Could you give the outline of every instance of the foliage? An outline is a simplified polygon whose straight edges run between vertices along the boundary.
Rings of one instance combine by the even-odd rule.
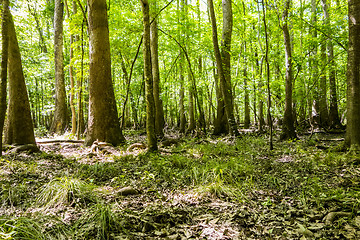
[[[43,186],[37,198],[37,203],[41,206],[48,208],[54,207],[55,208],[64,205],[80,205],[95,201],[96,198],[91,191],[94,187],[80,180],[65,176],[65,177],[53,179],[53,180]]]

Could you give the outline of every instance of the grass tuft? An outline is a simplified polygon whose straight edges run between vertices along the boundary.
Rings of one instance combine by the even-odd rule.
[[[58,207],[64,205],[76,205],[81,204],[86,205],[87,202],[94,202],[96,199],[95,193],[93,192],[94,186],[88,184],[81,180],[73,178],[67,177],[60,178],[56,178],[43,186],[37,199],[37,203],[41,206],[48,208],[53,208]]]

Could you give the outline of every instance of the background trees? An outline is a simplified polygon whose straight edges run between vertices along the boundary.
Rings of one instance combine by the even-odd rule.
[[[340,123],[346,123],[346,77],[348,29],[346,16],[348,8],[345,0],[332,1],[328,0],[312,6],[310,1],[291,0],[286,20],[289,31],[290,46],[292,50],[292,79],[287,82],[292,84],[292,90],[286,91],[292,94],[292,103],[286,102],[285,79],[286,74],[284,33],[280,26],[285,27],[282,17],[285,1],[264,1],[264,5],[255,3],[251,0],[239,1],[232,1],[231,8],[233,21],[231,39],[224,34],[223,41],[218,42],[224,59],[232,63],[229,73],[231,84],[225,94],[232,93],[234,99],[223,95],[219,67],[214,64],[216,60],[212,38],[213,33],[208,12],[208,5],[200,1],[190,0],[169,1],[157,0],[155,5],[155,1],[150,1],[150,22],[156,17],[153,27],[154,47],[156,42],[155,29],[158,29],[158,67],[155,59],[151,61],[155,68],[155,77],[161,79],[159,86],[161,90],[155,103],[163,105],[164,124],[155,121],[167,129],[179,129],[185,133],[187,119],[191,132],[195,124],[196,133],[213,127],[221,109],[217,101],[229,101],[224,106],[233,105],[233,128],[263,126],[265,97],[268,91],[265,83],[268,72],[272,106],[270,113],[278,124],[283,117],[287,105],[287,115],[293,118],[294,128],[305,129],[311,125],[316,127],[315,120],[320,111],[313,112],[313,102],[318,99],[321,81],[323,102],[329,106],[323,110],[328,113],[330,121],[329,127],[340,127]],[[144,127],[147,121],[144,71],[142,49],[139,45],[143,32],[141,4],[136,0],[125,1],[113,0],[105,2],[108,19],[111,68],[107,68],[108,83],[113,86],[117,115],[124,128]],[[55,72],[53,34],[55,2],[42,0],[32,1],[22,0],[12,3],[29,95],[32,118],[37,131],[49,129],[54,117]],[[63,51],[64,55],[65,84],[67,95],[67,113],[76,114],[76,128],[79,138],[83,130],[84,122],[90,119],[89,112],[89,92],[93,88],[89,84],[89,39],[90,27],[86,10],[91,7],[87,1],[83,0],[76,1],[66,0],[68,16],[64,21]],[[223,11],[222,1],[214,1],[214,15],[218,23],[215,30],[226,32],[230,22]],[[266,67],[265,56],[267,51],[270,68]],[[262,20],[263,16],[266,7],[266,29]],[[265,126],[270,121],[265,116]],[[326,59],[322,56],[323,52],[327,53]],[[316,22],[312,17],[317,15]],[[227,48],[231,42],[231,50]],[[294,137],[293,131],[289,136]]]

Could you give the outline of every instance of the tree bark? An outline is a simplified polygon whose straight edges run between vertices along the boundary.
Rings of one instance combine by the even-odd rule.
[[[89,24],[90,64],[89,95],[89,110],[88,129],[85,144],[90,145],[96,140],[107,142],[115,146],[120,144],[125,141],[120,128],[111,74],[111,61],[110,50],[109,33],[106,0],[88,0],[88,20]]]
[[[320,126],[324,128],[328,128],[329,124],[328,119],[329,121],[329,117],[327,103],[327,84],[326,71],[322,71],[320,78],[319,87],[319,95],[318,93],[319,99],[319,108],[320,122]],[[321,48],[321,61],[323,68],[325,67],[327,63],[326,50],[326,40],[322,37],[321,45],[320,50]]]
[[[350,146],[354,145],[358,148],[360,148],[360,129],[358,125],[360,121],[360,1],[356,0],[349,0],[348,3],[349,10],[348,14],[349,24],[349,36],[347,74],[347,82],[348,86],[347,91],[347,117],[346,140],[346,144]]]
[[[219,74],[215,71],[217,71],[214,67],[214,77],[216,93],[217,103],[216,115],[214,123],[214,128],[213,135],[217,136],[223,134],[228,134],[229,132],[229,127],[225,111],[224,100],[223,100],[221,87],[219,81]]]
[[[268,103],[267,109],[268,123],[270,131],[269,147],[271,151],[272,149],[273,151],[273,125],[271,113],[271,97],[270,78],[270,72],[269,53],[269,40],[268,36],[267,25],[266,16],[267,8],[264,3],[264,0],[262,0],[263,21],[264,25],[265,39],[266,46],[265,53],[265,57],[267,77],[267,105]]]
[[[245,129],[249,129],[250,127],[250,109],[249,90],[248,80],[247,67],[247,60],[245,56],[244,58],[244,67],[243,71],[244,81],[244,127]],[[246,41],[244,44],[244,52],[246,52]]]
[[[293,101],[292,100],[292,94],[293,88],[292,84],[293,80],[292,59],[292,53],[291,40],[288,25],[288,17],[290,6],[291,0],[286,0],[285,4],[285,8],[283,14],[283,22],[282,29],[284,37],[285,53],[286,74],[285,98],[285,109],[283,122],[282,129],[282,133],[280,139],[284,140],[287,139],[292,139],[297,138],[295,131],[293,113],[292,105]]]
[[[64,75],[63,52],[63,21],[64,3],[60,0],[55,1],[54,26],[55,33],[54,38],[55,60],[55,109],[54,116],[50,130],[50,132],[59,134],[63,134],[68,126],[66,99],[65,82]]]
[[[17,144],[21,145],[26,144],[35,144],[33,124],[31,116],[29,100],[24,77],[19,47],[14,24],[14,23],[9,11],[8,34],[9,39],[8,60],[9,86],[9,99],[4,140],[5,144]]]
[[[186,131],[188,133],[192,133],[196,129],[195,116],[194,96],[194,90],[193,85],[191,82],[191,75],[189,72],[188,74],[189,77],[188,77],[190,84],[188,92],[188,97],[189,105],[188,110],[189,108],[189,123],[188,127]]]
[[[146,103],[146,114],[147,112],[146,121],[146,127],[148,147],[149,151],[156,151],[158,147],[157,146],[157,140],[155,130],[155,103],[153,93],[153,79],[152,72],[150,38],[150,25],[149,8],[149,4],[148,0],[140,0],[142,8],[143,16],[143,24],[144,34],[143,47],[144,69],[145,87]]]
[[[231,1],[227,0],[223,0],[223,52],[221,55],[218,43],[218,39],[216,19],[212,0],[208,0],[208,2],[210,13],[210,17],[212,25],[212,34],[215,56],[219,75],[220,79],[220,84],[222,87],[222,95],[224,99],[225,107],[226,114],[228,119],[229,128],[232,134],[237,136],[239,133],[235,120],[233,109],[233,99],[230,78],[231,80],[230,65],[230,53],[231,39],[233,18],[232,17],[232,10]]]
[[[334,60],[334,48],[333,43],[331,39],[327,39],[327,54],[330,67],[329,74],[329,92],[330,96],[329,109],[329,124],[330,128],[340,128],[342,127],[338,111],[338,104],[337,102],[338,100],[336,88],[336,64]],[[324,14],[325,19],[325,23],[326,25],[330,25],[330,16],[329,14],[327,0],[322,0],[322,6]]]
[[[164,117],[163,107],[162,102],[160,98],[160,74],[159,70],[158,51],[158,28],[157,21],[155,18],[150,25],[150,30],[151,62],[152,66],[153,86],[153,91],[155,107],[155,132],[157,136],[161,137],[165,136],[164,135],[163,129],[165,124]],[[152,16],[155,17],[156,11],[156,1],[153,1],[152,7],[153,5],[154,9],[152,12]]]
[[[84,132],[85,130],[84,112],[83,105],[83,93],[82,95],[83,90],[84,70],[84,56],[85,52],[84,47],[84,24],[85,26],[84,19],[81,26],[81,37],[80,42],[81,40],[81,63],[80,76],[77,81],[77,85],[78,91],[77,95],[78,103],[77,127],[77,139],[79,140]]]
[[[75,82],[73,60],[74,62],[74,48],[73,44],[77,41],[76,37],[72,34],[70,36],[70,54],[69,52],[70,62],[69,71],[70,85],[71,89],[70,90],[70,97],[69,102],[70,100],[71,116],[71,135],[75,136],[76,134],[77,121],[76,120],[76,113],[74,100],[75,96]],[[77,6],[75,2],[73,2],[73,14],[74,16],[77,12]],[[68,19],[70,19],[70,13],[69,6],[66,6]]]
[[[186,127],[186,120],[184,102],[185,102],[184,77],[184,52],[180,48],[179,75],[180,88],[179,93],[179,107],[180,113],[179,120],[180,133],[185,133]],[[185,1],[181,0],[180,14],[179,21],[179,25],[184,24],[185,5]],[[183,29],[184,28],[180,27],[179,34],[179,40],[182,46],[183,45],[184,45]]]
[[[2,154],[2,141],[5,118],[7,106],[6,97],[7,99],[7,79],[8,67],[9,39],[8,30],[10,14],[9,7],[9,0],[3,0],[2,3],[3,7],[2,11],[1,34],[2,41],[1,60],[1,66],[0,99],[0,157]]]

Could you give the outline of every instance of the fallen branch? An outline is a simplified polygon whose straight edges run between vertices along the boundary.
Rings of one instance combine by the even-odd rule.
[[[59,140],[53,139],[55,140],[40,140],[35,143],[39,144],[43,144],[58,143],[82,143],[83,145],[84,141],[82,140],[68,140],[62,139],[64,140]]]

